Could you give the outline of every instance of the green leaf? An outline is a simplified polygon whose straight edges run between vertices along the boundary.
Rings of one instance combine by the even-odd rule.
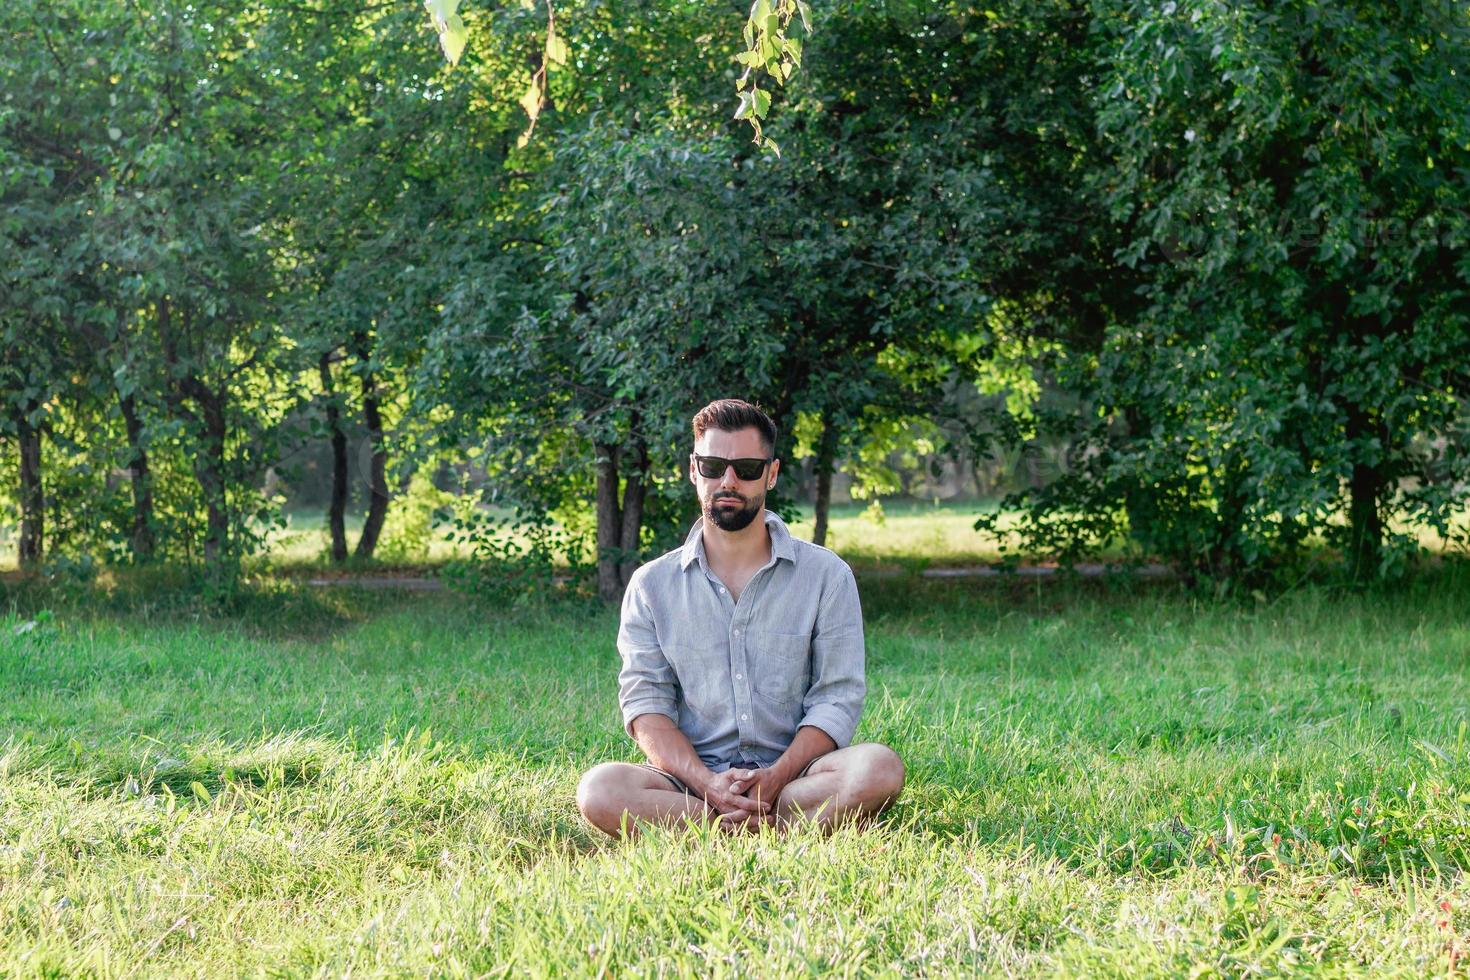
[[[569,50],[567,45],[555,32],[554,25],[550,25],[548,31],[545,48],[545,56],[547,61],[560,65],[564,65],[568,62]]]
[[[467,42],[467,31],[462,19],[456,12],[460,0],[424,0],[424,4],[431,17],[431,21],[439,37],[441,47],[447,60],[452,64],[458,64]]]
[[[812,31],[812,27],[810,17],[811,13],[809,5],[803,0],[798,0],[796,5],[804,29],[809,35]]]
[[[733,118],[737,119],[745,119],[750,117],[753,104],[752,92],[741,92],[739,98],[739,102]]]
[[[543,92],[538,78],[533,77],[528,88],[520,99],[519,103],[533,123],[538,117],[541,109]]]
[[[771,102],[771,94],[757,88],[750,93],[754,98],[754,113],[757,118],[764,118],[767,114],[769,110]]]
[[[191,792],[202,802],[208,804],[212,798],[206,787],[201,783],[193,780],[190,784]]]

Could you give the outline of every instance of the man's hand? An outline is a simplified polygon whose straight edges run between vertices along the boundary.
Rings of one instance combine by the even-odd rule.
[[[774,807],[781,792],[789,781],[781,769],[774,767],[751,769],[733,769],[727,773],[733,777],[732,788],[747,797],[770,808]]]
[[[703,794],[706,804],[718,812],[717,824],[721,829],[729,831],[754,830],[762,824],[772,822],[770,811],[774,802],[766,800],[758,800],[743,791],[743,783],[732,770],[712,775],[706,785]]]

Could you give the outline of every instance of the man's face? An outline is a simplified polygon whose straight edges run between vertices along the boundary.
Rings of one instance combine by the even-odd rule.
[[[743,530],[762,514],[767,493],[775,484],[780,462],[772,460],[754,480],[741,480],[730,465],[717,477],[703,477],[692,458],[690,462],[690,477],[697,489],[704,517],[714,526],[727,531]],[[703,456],[719,456],[727,459],[764,458],[769,456],[757,429],[751,427],[732,432],[709,428],[695,443],[694,453]]]

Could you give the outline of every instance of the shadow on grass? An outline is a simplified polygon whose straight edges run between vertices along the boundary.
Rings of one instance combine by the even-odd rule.
[[[123,625],[147,626],[188,624],[270,639],[322,640],[411,601],[411,597],[397,590],[383,590],[370,594],[355,589],[318,589],[288,579],[264,578],[246,580],[223,593],[211,592],[190,569],[170,566],[117,569],[91,581],[82,582],[36,576],[12,577],[0,583],[0,611],[22,620],[46,613],[73,619],[108,619]]]
[[[1470,558],[1446,556],[1425,562],[1395,580],[1369,585],[1354,584],[1329,576],[1268,588],[1240,589],[1223,593],[1213,584],[1133,577],[1125,572],[1088,577],[1065,573],[1044,577],[1021,576],[934,578],[921,577],[919,565],[905,575],[857,575],[866,625],[870,627],[886,623],[949,623],[982,627],[996,616],[1015,613],[1043,617],[1078,612],[1107,616],[1118,614],[1125,616],[1171,603],[1190,613],[1257,614],[1316,608],[1342,602],[1382,617],[1445,624],[1463,622],[1465,608],[1470,608]]]

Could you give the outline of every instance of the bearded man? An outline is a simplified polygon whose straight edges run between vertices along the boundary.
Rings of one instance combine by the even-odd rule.
[[[647,764],[604,762],[583,775],[577,794],[578,807],[589,822],[612,836],[636,833],[638,825],[712,822],[729,831],[812,821],[825,828],[876,814],[896,799],[904,784],[905,768],[895,751],[878,743],[851,744],[865,698],[863,625],[856,584],[850,568],[832,551],[792,537],[783,521],[763,506],[778,477],[781,462],[773,457],[777,430],[767,414],[743,400],[712,401],[692,418],[694,445],[688,470],[703,510],[683,546],[637,569],[624,595],[617,643],[621,658],[619,699],[624,726],[648,759]]]

